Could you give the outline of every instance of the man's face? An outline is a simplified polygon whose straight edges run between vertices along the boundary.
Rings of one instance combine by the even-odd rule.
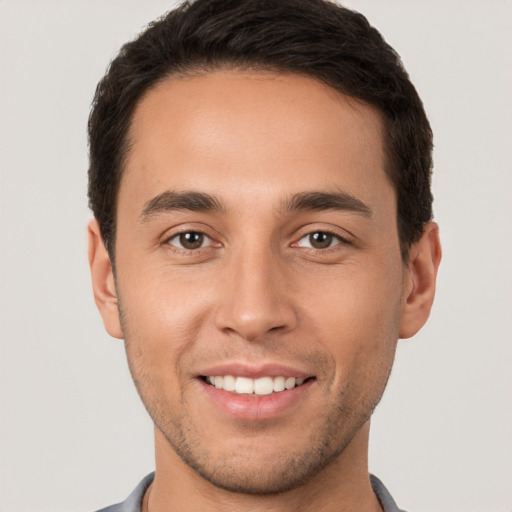
[[[158,450],[174,454],[212,483],[227,489],[257,493],[274,492],[296,487],[336,460],[364,428],[383,391],[390,371],[399,330],[407,278],[398,243],[395,194],[386,174],[381,120],[374,110],[315,81],[301,76],[227,71],[184,79],[169,79],[148,92],[137,106],[130,132],[131,146],[119,191],[116,244],[116,283],[129,365],[139,393],[156,426]]]

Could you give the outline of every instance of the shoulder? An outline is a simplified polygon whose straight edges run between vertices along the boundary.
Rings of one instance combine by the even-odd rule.
[[[391,495],[380,479],[373,475],[370,475],[370,480],[372,488],[379,501],[382,508],[384,512],[406,512],[399,508]]]
[[[125,501],[107,507],[97,511],[98,512],[140,512],[143,498],[146,491],[154,479],[154,473],[151,473],[144,478],[135,488]]]

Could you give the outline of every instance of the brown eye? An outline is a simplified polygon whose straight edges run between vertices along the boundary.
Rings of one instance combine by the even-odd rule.
[[[194,232],[181,233],[179,237],[180,243],[184,248],[189,249],[196,249],[202,246],[204,239],[204,235],[200,233]]]
[[[176,235],[170,239],[169,239],[168,243],[172,245],[181,249],[190,250],[198,249],[204,246],[207,241],[210,239],[205,235],[203,233],[190,231],[191,232],[184,232]]]
[[[309,240],[311,247],[318,249],[322,249],[327,248],[331,246],[334,238],[332,234],[324,232],[317,232],[309,234]]]
[[[304,236],[298,241],[297,246],[319,250],[326,249],[338,245],[344,241],[338,236],[334,234],[327,232],[319,231],[315,231],[317,232],[312,232]]]

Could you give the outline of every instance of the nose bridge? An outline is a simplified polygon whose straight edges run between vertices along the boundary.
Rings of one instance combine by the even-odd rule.
[[[243,338],[250,341],[257,340],[270,331],[285,331],[290,329],[296,324],[295,313],[288,292],[283,266],[278,253],[266,244],[247,243],[234,250],[228,257],[223,278],[222,293],[217,310],[217,324],[220,329],[238,333]]]

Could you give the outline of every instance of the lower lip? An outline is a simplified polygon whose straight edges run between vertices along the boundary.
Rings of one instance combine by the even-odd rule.
[[[251,395],[237,394],[217,388],[205,382],[201,379],[198,380],[207,396],[220,410],[237,419],[252,420],[262,420],[275,418],[282,415],[299,403],[309,391],[315,379],[310,379],[299,386],[292,389],[279,392],[272,393],[268,395]]]

